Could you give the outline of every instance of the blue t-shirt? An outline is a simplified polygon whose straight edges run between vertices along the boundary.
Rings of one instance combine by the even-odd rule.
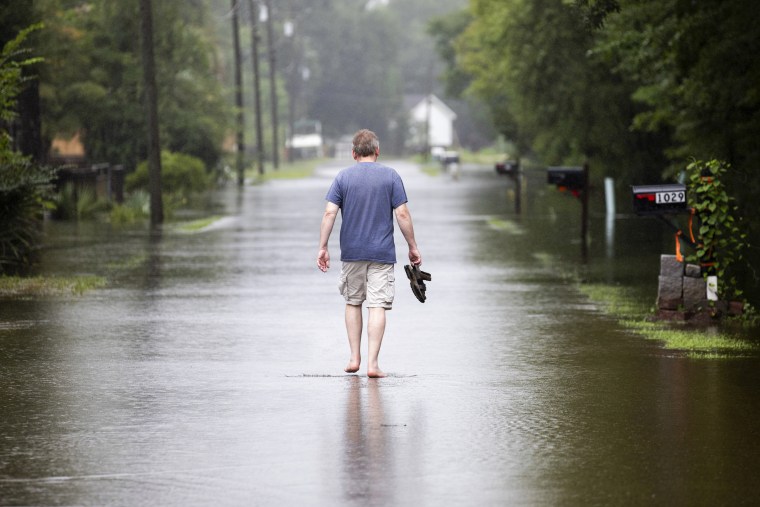
[[[341,260],[349,262],[354,261],[370,261],[389,264],[396,263],[394,237],[393,210],[408,201],[401,177],[394,169],[375,162],[361,162],[341,171],[334,180],[325,198],[340,207],[342,215],[342,222],[340,236]]]

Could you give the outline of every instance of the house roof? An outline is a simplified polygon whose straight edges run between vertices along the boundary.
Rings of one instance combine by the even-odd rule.
[[[438,109],[452,120],[454,120],[457,116],[455,112],[434,94],[426,95],[421,95],[406,95],[404,98],[404,102],[406,109],[411,111],[425,105],[425,101],[430,97],[431,105]]]

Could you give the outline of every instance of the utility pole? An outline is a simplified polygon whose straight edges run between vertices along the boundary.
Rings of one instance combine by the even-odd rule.
[[[258,171],[260,175],[264,175],[264,155],[261,104],[259,65],[258,42],[259,44],[258,23],[258,1],[248,0],[249,6],[251,30],[251,36],[252,58],[254,82],[254,99],[256,132]]]
[[[240,46],[238,0],[231,0],[234,59],[235,93],[236,113],[236,131],[237,141],[236,164],[237,182],[241,188],[244,184],[244,157],[245,153],[244,132],[244,117],[243,94],[241,52]]]
[[[433,80],[433,62],[432,58],[429,62],[428,70],[427,95],[425,99],[426,103],[425,116],[425,131],[423,160],[427,162],[430,156],[431,144],[430,140],[431,136],[431,122],[432,102]]]
[[[272,4],[271,0],[265,0],[265,5],[267,12],[267,32],[269,60],[270,86],[271,119],[273,139],[273,147],[272,154],[274,169],[277,170],[279,166],[278,114],[276,76],[276,66],[275,45],[273,33],[273,17]]]
[[[161,178],[161,167],[157,96],[157,89],[155,77],[155,69],[153,37],[152,4],[151,0],[140,0],[139,4],[142,45],[141,49],[142,55],[143,77],[145,92],[145,104],[147,128],[149,180],[150,202],[150,226],[155,227],[163,223],[163,212]]]

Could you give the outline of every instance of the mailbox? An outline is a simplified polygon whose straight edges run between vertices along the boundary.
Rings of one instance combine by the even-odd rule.
[[[549,167],[547,170],[547,180],[549,184],[553,184],[560,188],[575,191],[579,191],[584,189],[586,185],[584,171],[583,167]]]
[[[689,212],[687,205],[687,195],[686,186],[682,184],[666,184],[664,185],[656,185],[634,186],[632,188],[634,212],[638,215],[659,215],[685,213]]]
[[[451,164],[457,164],[460,162],[460,158],[458,152],[454,151],[445,151],[441,157],[441,161],[444,166]]]
[[[517,175],[519,170],[519,165],[517,161],[506,161],[495,164],[496,173],[500,175],[505,175],[513,177]]]

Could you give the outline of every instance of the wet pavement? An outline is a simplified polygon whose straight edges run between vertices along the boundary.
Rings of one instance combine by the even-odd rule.
[[[396,301],[389,317],[379,365],[392,376],[379,380],[341,372],[349,356],[337,286],[339,252],[337,226],[330,244],[334,267],[325,275],[316,270],[315,260],[324,196],[337,167],[322,167],[315,177],[219,192],[215,213],[225,217],[208,228],[190,234],[169,225],[160,237],[147,238],[143,230],[112,230],[104,225],[50,224],[50,245],[42,269],[53,274],[89,273],[107,277],[107,286],[84,295],[0,302],[0,505],[328,505],[751,505],[760,502],[757,459],[760,454],[760,361],[756,358],[722,360],[688,359],[625,331],[581,296],[572,281],[578,270],[616,282],[655,275],[664,239],[631,218],[619,218],[613,235],[598,216],[593,222],[590,266],[578,268],[577,203],[546,188],[539,176],[525,197],[523,217],[512,214],[508,183],[488,170],[464,169],[460,180],[426,176],[410,163],[394,164],[404,178],[426,271],[432,273],[426,304],[417,303],[398,264]],[[405,259],[404,242],[397,233],[399,260]],[[632,243],[649,253],[636,257]]]

